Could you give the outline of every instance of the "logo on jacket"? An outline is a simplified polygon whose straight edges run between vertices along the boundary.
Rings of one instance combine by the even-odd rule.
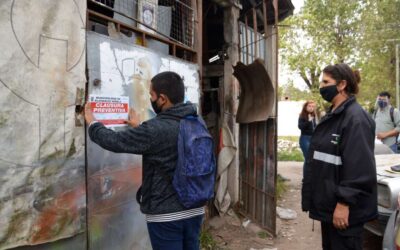
[[[331,141],[332,144],[337,145],[340,143],[340,135],[336,134],[332,134],[332,138],[333,137]]]

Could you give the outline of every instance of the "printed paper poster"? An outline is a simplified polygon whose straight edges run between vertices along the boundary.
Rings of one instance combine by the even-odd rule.
[[[129,96],[108,96],[90,95],[89,100],[91,104],[91,108],[94,115],[97,120],[107,126],[121,126],[126,125],[124,121],[128,119],[129,105]]]

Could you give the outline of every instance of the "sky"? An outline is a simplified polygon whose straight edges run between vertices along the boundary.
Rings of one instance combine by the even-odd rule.
[[[281,62],[280,61],[279,70],[279,85],[281,86],[288,83],[289,81],[293,81],[294,85],[298,88],[303,90],[308,88],[307,87],[303,80],[299,75],[298,73],[293,72],[289,71],[287,65],[286,65]],[[304,0],[292,0],[292,2],[295,8],[294,13],[294,14],[298,13],[300,9],[303,5],[304,4]]]

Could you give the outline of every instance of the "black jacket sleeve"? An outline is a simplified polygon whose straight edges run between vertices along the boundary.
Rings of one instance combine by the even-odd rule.
[[[151,131],[154,131],[149,124],[143,123],[137,128],[128,127],[126,130],[117,132],[107,128],[99,122],[92,124],[89,128],[89,136],[91,140],[105,149],[113,152],[120,153],[144,154],[149,152],[152,148],[154,144],[154,139],[156,135]]]
[[[302,181],[302,186],[301,193],[302,191],[301,201],[302,211],[307,212],[308,212],[310,208],[311,194],[311,175],[312,175],[310,166],[308,166],[309,162],[308,164],[307,159],[305,159],[304,166],[304,177]]]
[[[360,197],[364,195],[371,195],[374,189],[377,185],[375,160],[374,153],[374,137],[375,125],[366,119],[353,118],[345,125],[340,144],[340,151],[343,165],[339,169],[339,182],[336,190],[336,194],[338,201],[350,205],[355,205]]]
[[[299,116],[298,123],[298,128],[302,131],[307,130],[311,131],[313,130],[313,126],[312,121],[309,121],[300,117]]]

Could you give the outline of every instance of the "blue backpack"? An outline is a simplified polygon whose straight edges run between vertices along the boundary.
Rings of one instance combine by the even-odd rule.
[[[178,138],[178,157],[176,169],[172,181],[173,186],[177,193],[180,200],[184,207],[189,208],[193,208],[200,207],[206,204],[207,201],[213,198],[214,194],[214,190],[216,166],[214,151],[213,140],[202,118],[198,116],[188,116],[180,119],[180,126]]]

